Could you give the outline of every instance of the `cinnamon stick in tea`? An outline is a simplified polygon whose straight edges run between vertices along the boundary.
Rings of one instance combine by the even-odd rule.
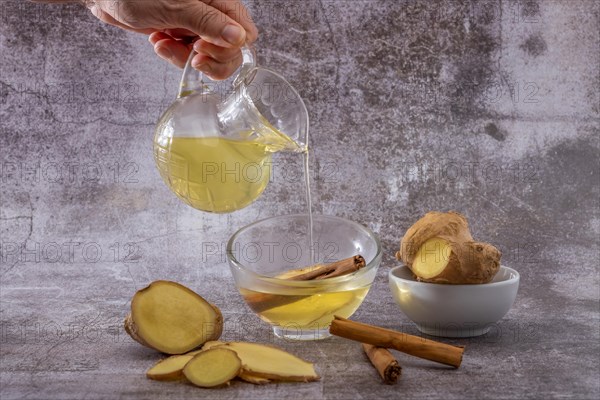
[[[328,264],[315,266],[306,268],[308,272],[288,278],[290,280],[304,281],[305,280],[318,280],[336,277],[352,273],[367,265],[364,259],[361,255],[355,255],[355,256],[344,259]]]
[[[390,351],[384,348],[371,345],[372,344],[362,343],[363,349],[373,365],[379,373],[385,384],[395,384],[401,374],[401,367]]]
[[[450,345],[388,329],[349,320],[336,316],[332,322],[329,330],[331,334],[364,343],[370,344],[378,347],[391,348],[415,356],[458,368],[461,363],[464,350],[464,347]]]
[[[357,271],[366,265],[364,258],[360,255],[357,255],[328,264],[307,267],[300,271],[306,271],[299,274],[281,279],[297,281],[320,280],[346,275]],[[259,313],[272,308],[297,301],[309,295],[300,295],[294,296],[278,294],[262,293],[254,293],[244,297],[246,301],[252,310]]]

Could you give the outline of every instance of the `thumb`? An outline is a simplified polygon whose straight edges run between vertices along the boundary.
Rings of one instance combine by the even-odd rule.
[[[246,33],[242,26],[224,13],[200,1],[196,1],[187,9],[176,16],[178,27],[182,27],[190,30],[207,41],[219,46],[230,48],[236,47],[240,47],[245,43]]]

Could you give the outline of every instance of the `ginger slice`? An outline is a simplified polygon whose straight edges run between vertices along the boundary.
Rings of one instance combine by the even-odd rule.
[[[463,215],[451,211],[446,213],[442,212],[433,211],[427,213],[409,228],[401,240],[400,249],[396,254],[397,259],[401,260],[410,268],[417,253],[425,242],[432,238],[440,238],[460,243],[474,240],[472,239],[467,220]]]
[[[219,309],[191,290],[184,286],[170,281],[155,281],[145,288],[138,291],[134,296],[131,303],[131,314],[125,319],[125,329],[133,339],[146,346],[168,354],[182,354],[198,347],[208,341],[218,339],[221,335],[223,324],[223,318]]]
[[[148,370],[146,374],[147,377],[154,380],[177,380],[183,378],[183,369],[188,362],[195,356],[193,355],[189,355],[177,355],[161,360]]]
[[[227,342],[223,344],[211,344],[202,349],[226,348],[235,351],[242,361],[243,371],[257,377],[271,380],[307,382],[321,379],[316,373],[313,364],[297,357],[283,350],[276,347],[256,343],[244,342]]]
[[[499,269],[501,252],[490,244],[470,241],[462,243],[450,242],[441,238],[432,238],[422,245],[413,261],[411,269],[419,281],[449,284],[479,284],[491,281]]]
[[[258,385],[266,384],[271,382],[271,380],[254,375],[252,373],[245,371],[242,366],[242,369],[238,375],[239,378],[247,382]]]
[[[148,370],[146,374],[148,378],[155,380],[177,380],[183,378],[183,368],[194,356],[203,350],[197,350],[181,355],[174,355],[161,360]]]
[[[275,278],[280,279],[290,279],[290,281],[293,277],[301,275],[310,271],[310,270],[316,268],[313,266],[309,267],[307,267],[295,269],[292,269],[281,273],[275,276]]]
[[[419,249],[413,261],[412,270],[418,277],[425,279],[430,279],[440,274],[445,269],[448,264],[451,250],[448,241],[438,237],[427,240]]]
[[[197,386],[208,388],[222,385],[227,383],[238,375],[241,369],[242,365],[241,361],[236,352],[222,347],[218,347],[209,350],[203,351],[194,356],[183,368],[183,374],[190,382]]]
[[[226,344],[227,342],[220,341],[216,340],[210,340],[212,341],[208,341],[205,343],[200,351],[207,350],[211,348]]]
[[[344,313],[344,307],[356,302],[356,293],[349,291],[347,292],[339,292],[333,297],[323,297],[318,295],[306,296],[289,304],[271,308],[263,311],[262,314],[266,319],[276,319],[281,326],[304,327],[316,325],[320,326],[327,325],[331,322],[333,313]],[[319,310],[319,315],[315,317],[309,310]],[[282,314],[290,314],[289,318],[283,318]],[[282,311],[285,306],[285,312]]]

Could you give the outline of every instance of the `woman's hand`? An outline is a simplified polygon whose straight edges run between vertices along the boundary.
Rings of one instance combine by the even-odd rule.
[[[180,67],[184,66],[192,48],[198,53],[192,61],[192,66],[215,79],[224,79],[231,75],[239,66],[242,60],[240,49],[246,42],[251,43],[256,40],[258,32],[246,8],[237,0],[84,0],[86,5],[99,20],[130,31],[148,34],[155,51],[160,57]]]

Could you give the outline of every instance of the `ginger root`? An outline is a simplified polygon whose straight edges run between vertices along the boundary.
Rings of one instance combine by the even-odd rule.
[[[435,283],[456,284],[478,284],[490,282],[499,270],[500,264],[501,252],[491,244],[473,241],[466,218],[461,214],[454,212],[443,213],[434,211],[428,213],[408,229],[401,241],[400,250],[396,253],[396,257],[407,265],[419,281]]]
[[[217,347],[212,349],[200,352],[184,365],[183,373],[187,380],[197,386],[206,388],[219,386],[228,383],[238,375],[241,369],[242,365],[241,361],[236,352],[222,347]]]
[[[201,346],[208,341],[215,340],[220,337],[223,326],[223,318],[219,309],[191,290],[184,286],[175,282],[167,281],[155,281],[145,288],[136,292],[131,302],[131,313],[125,318],[125,330],[133,339],[146,346],[168,354],[182,354]]]

